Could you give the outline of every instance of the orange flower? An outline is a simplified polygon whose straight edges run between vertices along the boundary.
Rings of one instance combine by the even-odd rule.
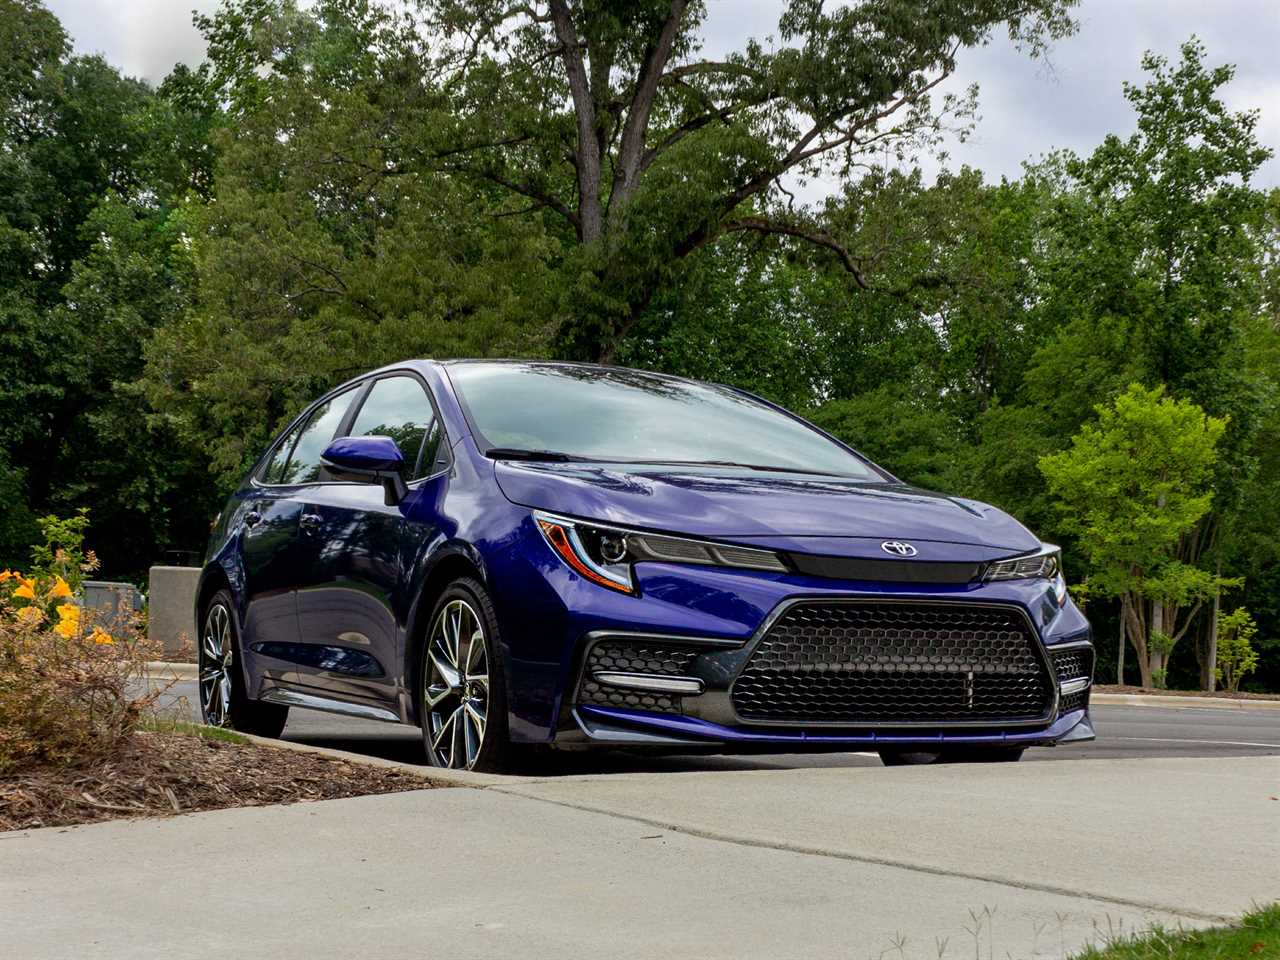
[[[20,578],[20,585],[14,592],[13,596],[32,600],[36,599],[34,589],[35,581],[32,579],[24,579]]]
[[[91,633],[90,638],[95,644],[104,645],[112,645],[114,641],[113,637],[108,633],[99,627],[95,627]]]
[[[61,620],[58,624],[54,625],[53,630],[64,638],[70,639],[74,637],[78,630],[78,623],[73,620]]]
[[[7,569],[0,571],[0,583],[6,582],[8,580],[19,575],[14,573]]]
[[[66,580],[59,575],[56,577],[55,584],[49,594],[50,598],[63,598],[70,597],[72,593],[71,589]]]

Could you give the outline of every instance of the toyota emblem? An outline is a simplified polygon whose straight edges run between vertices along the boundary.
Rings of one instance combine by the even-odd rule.
[[[881,549],[887,553],[899,557],[906,558],[915,557],[918,551],[912,544],[900,541],[886,541],[881,544]]]

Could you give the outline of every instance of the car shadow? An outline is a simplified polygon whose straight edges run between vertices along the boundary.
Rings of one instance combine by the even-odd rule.
[[[781,769],[795,763],[780,763],[777,758],[704,754],[649,754],[621,751],[540,752],[531,762],[520,765],[513,773],[517,775],[545,777],[568,777],[630,773],[721,772]],[[283,739],[294,743],[344,751],[397,762],[426,766],[427,760],[421,739],[415,733],[394,731],[374,736],[330,734],[286,733]]]

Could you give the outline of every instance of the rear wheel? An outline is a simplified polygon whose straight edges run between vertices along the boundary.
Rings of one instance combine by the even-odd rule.
[[[514,757],[508,734],[505,682],[494,606],[483,586],[471,577],[454,581],[439,597],[431,619],[424,646],[419,691],[419,715],[426,754],[432,766],[490,772],[508,770]]]
[[[243,671],[239,662],[240,648],[239,638],[232,612],[232,598],[228,590],[219,590],[211,600],[204,614],[198,658],[198,688],[202,721],[207,725],[231,729],[253,735],[275,738],[281,734],[287,720],[288,707],[256,701],[249,698],[245,689]]]

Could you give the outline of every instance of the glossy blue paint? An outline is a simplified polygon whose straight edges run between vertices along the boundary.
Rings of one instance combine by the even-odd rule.
[[[404,456],[390,437],[375,436],[340,437],[332,441],[324,450],[323,459],[330,465],[346,471],[380,472],[401,471],[404,467]]]
[[[448,362],[412,361],[371,372],[336,388],[317,402],[383,375],[416,377],[430,393],[451,453],[446,470],[409,483],[405,499],[387,506],[378,486],[321,478],[306,484],[272,485],[259,480],[269,450],[223,508],[212,534],[201,590],[225,583],[231,589],[245,646],[241,662],[251,697],[280,686],[388,709],[406,722],[415,722],[419,642],[443,579],[463,570],[486,585],[497,611],[505,660],[510,734],[517,742],[588,741],[582,721],[591,720],[729,746],[777,742],[796,748],[890,742],[883,733],[822,729],[791,731],[574,705],[571,699],[588,633],[623,631],[715,640],[742,654],[772,611],[793,598],[950,599],[1009,605],[1026,613],[1046,646],[1089,638],[1089,624],[1070,600],[1059,606],[1045,581],[976,582],[957,586],[824,579],[805,575],[645,561],[635,564],[636,595],[621,594],[582,579],[555,554],[531,518],[535,508],[567,516],[786,552],[884,559],[881,542],[892,539],[912,542],[921,562],[985,562],[1038,549],[1040,542],[1017,521],[991,506],[908,487],[891,479],[881,483],[728,467],[638,464],[536,463],[489,459],[478,442],[448,375]],[[388,438],[337,436],[324,451],[326,460],[349,469],[384,470],[402,454]],[[1086,714],[1065,716],[1042,729],[956,733],[956,742],[1049,743],[1089,728]],[[330,669],[349,649],[379,664],[379,672]]]

